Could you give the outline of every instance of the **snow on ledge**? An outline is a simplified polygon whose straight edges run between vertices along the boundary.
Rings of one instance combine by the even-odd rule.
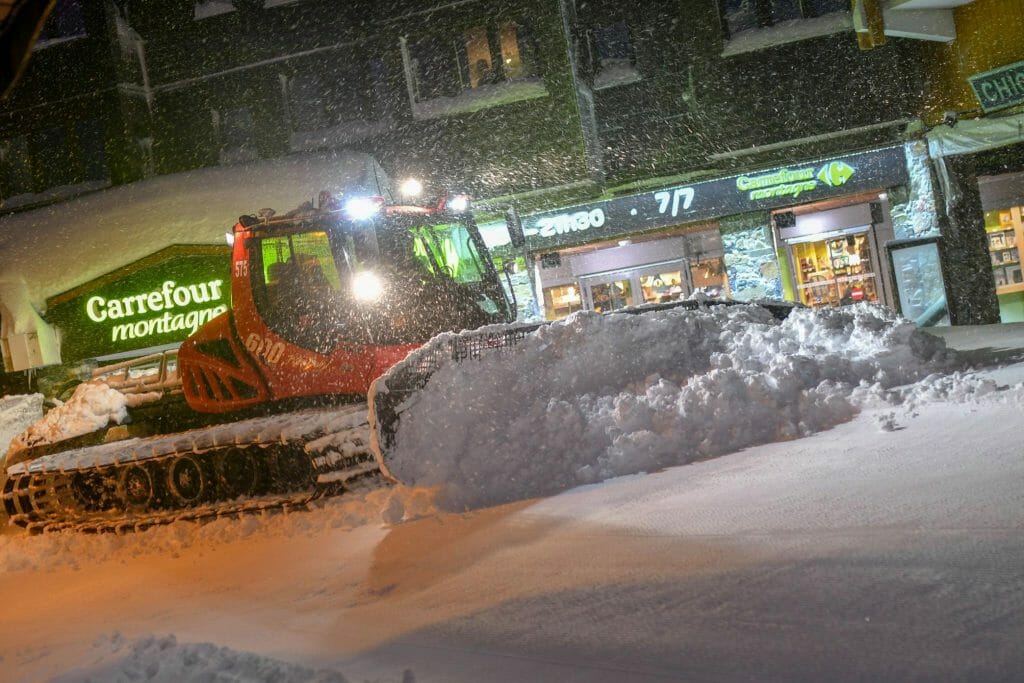
[[[435,98],[421,102],[413,102],[413,114],[416,119],[430,119],[460,113],[464,113],[529,99],[535,99],[549,94],[541,79],[535,78],[526,80],[479,86],[474,89],[465,91],[456,96]]]
[[[772,26],[738,32],[725,42],[722,57],[733,56],[793,42],[853,30],[852,15],[848,12],[838,12],[819,17],[786,21]]]

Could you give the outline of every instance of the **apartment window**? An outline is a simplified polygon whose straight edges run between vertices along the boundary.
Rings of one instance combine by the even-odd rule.
[[[109,171],[107,167],[105,149],[105,133],[101,121],[97,119],[89,119],[77,123],[75,127],[75,134],[77,138],[77,148],[79,179],[83,181],[106,180],[109,176]]]
[[[18,195],[32,193],[34,189],[29,147],[27,136],[21,136],[0,142],[0,187],[0,197],[7,198]]]
[[[334,105],[335,98],[330,83],[321,72],[303,72],[295,75],[289,82],[289,102],[293,130],[317,130],[337,123],[334,114],[338,108]]]
[[[812,18],[850,10],[848,0],[719,0],[726,30],[731,35],[747,30],[772,26],[788,21]]]
[[[587,57],[589,61],[589,70],[592,77],[592,85],[596,89],[618,85],[638,80],[640,75],[636,68],[635,52],[629,28],[626,23],[621,21],[612,24],[594,27],[587,35]]]
[[[35,47],[40,48],[58,42],[86,35],[84,18],[79,0],[57,0],[57,1],[39,34]]]
[[[219,130],[220,146],[220,163],[225,164],[241,163],[258,159],[255,131],[255,119],[251,108],[247,107],[225,109],[222,113],[214,111],[214,122]]]
[[[337,63],[328,63],[318,60],[305,63],[288,80],[288,105],[291,118],[292,129],[298,131],[312,131],[332,127],[344,122],[370,120],[374,118],[373,89],[368,87],[363,73],[356,67],[340,70]]]
[[[429,36],[406,41],[403,53],[409,74],[411,92],[414,102],[422,102],[441,97],[455,97],[464,92],[528,80],[538,75],[535,42],[526,23],[504,22],[495,25],[475,27],[452,36]]]
[[[71,184],[75,181],[68,139],[68,131],[63,127],[53,127],[32,135],[30,140],[31,152],[38,178],[42,187],[57,187]]]

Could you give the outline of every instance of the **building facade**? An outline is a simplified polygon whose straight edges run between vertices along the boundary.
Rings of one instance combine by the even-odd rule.
[[[528,233],[523,294],[534,299],[526,313],[554,319],[581,308],[604,310],[703,292],[743,299],[779,296],[814,306],[873,300],[899,307],[919,324],[992,322],[996,287],[958,276],[990,255],[983,227],[950,220],[930,144],[928,113],[940,108],[937,57],[951,39],[952,8],[930,10],[936,30],[908,32],[897,2],[880,15],[886,27],[860,21],[873,8],[834,0],[658,0],[630,5],[608,0],[528,0],[419,3],[309,0],[125,0],[91,3],[60,0],[22,83],[0,109],[0,193],[7,211],[32,211],[77,193],[215,166],[241,166],[340,149],[366,151],[395,176],[408,174],[473,192],[496,217],[515,206]],[[933,258],[937,277],[916,284],[898,275],[909,257]],[[862,50],[857,39],[867,30],[875,49]],[[228,220],[250,207],[224,207]],[[495,239],[499,255],[517,256]],[[324,179],[309,178],[311,196]]]

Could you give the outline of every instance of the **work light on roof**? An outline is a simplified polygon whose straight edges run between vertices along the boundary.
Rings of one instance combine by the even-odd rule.
[[[400,187],[400,191],[403,196],[411,198],[421,195],[423,191],[423,186],[422,182],[415,178],[408,178],[401,183]]]

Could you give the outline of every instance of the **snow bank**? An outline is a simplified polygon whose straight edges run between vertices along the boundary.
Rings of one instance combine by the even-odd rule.
[[[316,671],[298,665],[247,652],[241,652],[209,643],[179,643],[175,636],[148,636],[130,642],[118,632],[102,638],[94,642],[91,653],[94,660],[91,664],[53,678],[53,683],[72,683],[146,681],[157,683],[178,683],[182,681],[220,681],[251,682],[274,681],[280,683],[345,683],[347,679],[338,672],[327,670]]]
[[[671,310],[640,315],[578,313],[561,322],[542,327],[511,351],[488,355],[485,362],[448,363],[432,376],[418,401],[403,414],[398,443],[389,455],[388,468],[403,484],[445,487],[446,505],[475,507],[548,494],[579,485],[725,454],[756,444],[792,439],[848,421],[867,400],[902,402],[909,397],[891,389],[951,369],[955,358],[942,341],[880,307],[861,305],[839,309],[797,309],[782,323],[758,306],[714,307],[699,311]],[[416,364],[419,351],[404,362]],[[442,344],[451,336],[441,336],[433,344]]]
[[[10,442],[10,453],[30,447],[62,440],[89,433],[104,428],[109,424],[121,424],[127,417],[128,398],[123,394],[102,383],[87,382],[79,385],[70,399],[66,402],[49,411],[43,418],[20,433]]]
[[[10,443],[14,437],[43,417],[42,403],[44,398],[42,394],[31,394],[0,397],[0,455],[6,452]]]

